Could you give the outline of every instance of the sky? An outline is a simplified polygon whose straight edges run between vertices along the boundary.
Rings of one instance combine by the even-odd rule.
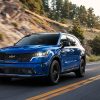
[[[86,6],[87,9],[90,7],[94,8],[94,13],[98,16],[100,16],[100,0],[68,0],[71,1],[73,3],[78,5],[78,6],[82,5]]]

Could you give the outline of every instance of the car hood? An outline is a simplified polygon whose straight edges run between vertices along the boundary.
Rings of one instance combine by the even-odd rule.
[[[60,47],[56,46],[50,46],[40,45],[36,45],[32,46],[31,44],[31,46],[29,45],[27,46],[13,46],[7,47],[0,49],[0,52],[5,53],[15,54],[20,53],[29,53],[38,52],[50,50],[56,50]]]

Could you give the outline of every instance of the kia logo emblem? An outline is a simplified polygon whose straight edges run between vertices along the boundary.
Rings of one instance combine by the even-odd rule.
[[[15,55],[10,55],[9,58],[15,58]]]

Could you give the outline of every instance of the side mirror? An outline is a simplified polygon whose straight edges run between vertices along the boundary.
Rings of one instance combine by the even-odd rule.
[[[62,48],[64,48],[66,46],[70,46],[70,43],[67,41],[62,41],[61,44]]]
[[[61,44],[61,45],[63,49],[66,45],[66,41],[63,41]]]

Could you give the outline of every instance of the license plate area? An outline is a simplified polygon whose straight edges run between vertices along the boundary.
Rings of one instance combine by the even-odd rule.
[[[15,74],[28,75],[34,74],[34,70],[31,68],[0,68],[0,73],[3,74]]]

